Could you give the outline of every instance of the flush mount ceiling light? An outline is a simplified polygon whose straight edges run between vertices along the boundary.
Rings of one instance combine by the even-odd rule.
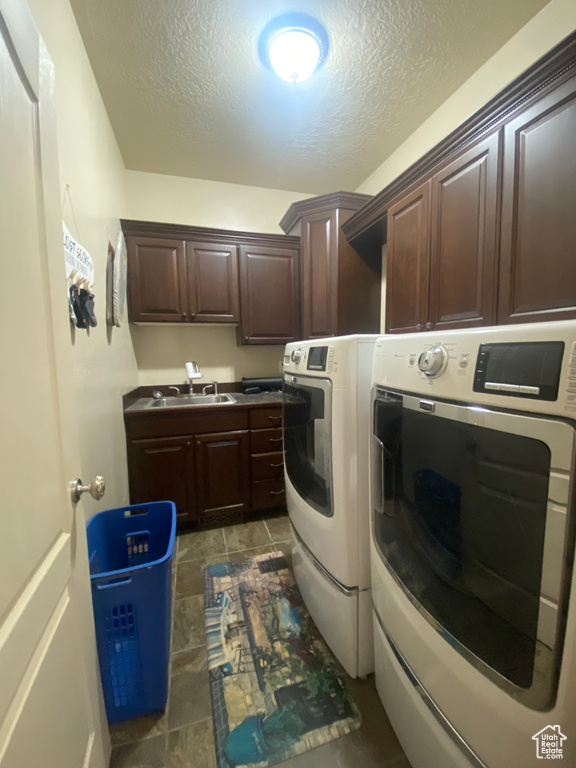
[[[289,13],[273,20],[264,28],[259,41],[259,50],[262,61],[273,69],[279,77],[289,82],[300,82],[307,79],[323,63],[328,51],[328,39],[325,31],[319,22],[306,14],[300,13]]]

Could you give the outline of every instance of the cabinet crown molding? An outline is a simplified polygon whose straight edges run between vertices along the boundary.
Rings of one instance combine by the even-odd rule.
[[[286,233],[291,231],[298,221],[303,216],[341,208],[356,211],[372,200],[372,196],[342,191],[317,196],[296,202],[292,204],[280,222],[280,226]]]
[[[222,243],[240,245],[252,244],[284,248],[300,248],[300,237],[283,234],[259,233],[175,224],[125,219],[120,219],[124,237],[144,237],[174,239],[185,241],[208,241],[212,243]]]

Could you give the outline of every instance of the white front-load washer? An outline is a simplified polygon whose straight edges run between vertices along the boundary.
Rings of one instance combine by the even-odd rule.
[[[576,767],[576,591],[573,568],[576,527],[576,321],[564,321],[382,337],[375,345],[372,398],[371,549],[376,685],[393,726],[413,768],[528,768],[549,760]]]
[[[287,345],[284,358],[284,404],[283,427],[287,505],[293,532],[293,560],[296,580],[311,615],[326,641],[351,677],[365,676],[373,671],[373,648],[370,585],[369,544],[369,502],[368,491],[370,378],[375,335],[352,335],[348,336],[303,341]]]

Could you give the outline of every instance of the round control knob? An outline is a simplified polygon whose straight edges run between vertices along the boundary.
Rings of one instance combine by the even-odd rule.
[[[301,349],[297,349],[292,351],[291,356],[291,361],[297,365],[300,361],[302,357],[302,351]]]
[[[420,355],[418,362],[419,369],[427,376],[431,378],[437,377],[443,373],[448,363],[448,353],[442,345],[436,345],[429,348]]]

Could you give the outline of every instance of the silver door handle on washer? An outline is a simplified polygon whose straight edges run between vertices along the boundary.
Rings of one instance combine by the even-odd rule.
[[[372,502],[374,510],[381,515],[384,513],[383,504],[384,493],[383,488],[383,479],[384,475],[383,468],[383,464],[384,448],[383,444],[376,435],[372,435],[372,455],[373,475],[372,498]]]

